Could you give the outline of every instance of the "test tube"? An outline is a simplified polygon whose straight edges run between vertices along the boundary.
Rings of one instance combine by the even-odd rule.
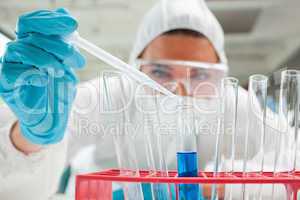
[[[300,81],[300,70],[284,70],[281,75],[281,81],[279,103],[279,122],[280,140],[279,149],[276,153],[274,171],[279,172],[282,170],[286,171],[287,169],[291,174],[296,170],[297,160],[297,145],[298,141],[299,121],[299,111]],[[286,169],[282,169],[285,164]]]
[[[222,134],[223,137],[222,142],[222,150],[223,156],[221,156],[222,163],[220,168],[225,171],[230,173],[234,172],[235,153],[236,139],[236,127],[237,115],[238,97],[238,93],[239,81],[235,78],[231,77],[227,77],[222,80],[222,88],[223,86],[222,92],[223,102],[222,100],[223,108],[223,118],[224,120]],[[233,193],[232,189],[232,185],[229,185],[229,193],[225,193],[224,199],[233,199],[232,193]],[[229,160],[229,165],[225,164],[226,160]]]
[[[143,108],[147,104],[148,111],[144,112],[143,113],[145,125],[145,129],[147,129],[143,131],[146,133],[145,138],[145,145],[147,149],[147,153],[148,167],[151,171],[150,176],[158,176],[156,175],[164,176],[168,176],[167,165],[165,157],[165,153],[160,131],[161,120],[160,114],[161,110],[159,105],[160,97],[165,97],[158,92],[153,90],[148,87],[142,87],[143,98]],[[166,200],[171,199],[171,194],[170,189],[167,184],[161,183],[152,183],[151,186],[152,195],[152,199],[159,200]]]
[[[178,123],[179,127],[179,132],[177,135],[177,169],[179,177],[198,177],[198,169],[197,148],[195,132],[195,123],[193,107],[189,104],[183,103],[183,105],[180,105],[178,110],[179,112],[179,119]],[[178,184],[178,193],[179,199],[190,200],[196,200],[200,198],[200,192],[198,184]]]
[[[246,134],[245,143],[245,148],[243,166],[243,170],[244,174],[252,170],[256,171],[263,172],[264,162],[265,147],[266,111],[267,95],[268,77],[264,76],[265,75],[256,74],[249,77],[248,96],[248,112],[247,114],[248,118]],[[259,147],[258,151],[254,152],[249,152],[249,140],[250,134],[255,134],[255,138],[259,138]],[[250,153],[258,155],[259,160],[255,161],[259,163],[259,169],[253,169],[255,168],[250,169],[248,165],[249,161],[251,158]],[[243,185],[243,199],[246,199],[248,195],[247,194],[246,187],[247,186]],[[260,200],[262,197],[262,186],[260,187],[258,195]]]
[[[129,113],[124,109],[126,104],[125,101],[125,95],[124,84],[121,75],[122,74],[110,72],[112,73],[105,73],[103,77],[104,97],[104,104],[108,109],[108,111],[115,111],[121,109],[123,109],[120,115],[110,114],[112,118],[112,122],[115,123],[116,121],[116,117],[118,117],[118,121],[121,125],[120,133],[113,134],[113,138],[120,172],[121,175],[134,176],[139,176],[139,171],[137,158],[135,146],[132,136],[130,136],[126,129],[126,123],[128,123],[130,119],[129,117]],[[125,199],[132,200],[143,200],[143,193],[142,189],[141,184],[131,183],[124,183],[123,187]],[[115,91],[112,88],[112,86],[118,88],[120,92],[117,100],[113,95]],[[128,171],[128,169],[133,171]]]
[[[163,138],[162,138],[160,130],[156,130],[155,138],[156,144],[158,151],[158,162],[156,165],[156,169],[160,172],[161,176],[168,176],[168,167],[165,153],[163,149],[164,145]],[[154,188],[154,196],[155,196],[157,200],[167,200],[172,199],[172,196],[171,185],[160,183],[162,184],[157,184],[153,186]],[[162,97],[161,93],[155,92],[155,106],[157,111],[156,113],[156,117],[158,124],[159,128],[161,124],[161,120],[160,111],[161,113],[160,104],[160,97]]]
[[[222,105],[223,124],[221,136],[222,136],[222,147],[221,166],[221,170],[227,172],[232,173],[234,170],[235,150],[236,128],[237,115],[238,95],[238,87],[239,87],[237,79],[232,77],[227,77],[222,80],[222,98],[223,98],[222,102],[223,106]],[[224,162],[229,159],[229,165]]]
[[[214,170],[215,174],[221,170],[228,173],[232,173],[234,170],[235,150],[236,128],[237,115],[238,95],[238,89],[239,85],[237,79],[232,77],[227,77],[222,80],[221,89],[221,93],[220,100],[221,98],[220,114],[218,122],[219,122],[219,128],[216,141],[215,156],[215,163]],[[218,194],[217,195],[217,190],[216,185],[213,185],[212,190],[211,199],[216,199]],[[230,185],[229,194],[225,194],[225,199],[232,199],[232,188]]]

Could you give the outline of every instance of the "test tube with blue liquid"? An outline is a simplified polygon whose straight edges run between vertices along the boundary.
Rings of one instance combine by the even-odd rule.
[[[192,105],[187,104],[183,103],[185,104],[178,106],[179,116],[178,124],[179,126],[179,132],[177,135],[177,165],[178,177],[198,177],[198,160],[195,129],[195,118],[194,111]],[[195,200],[199,199],[202,195],[198,184],[178,184],[178,194],[179,200]]]

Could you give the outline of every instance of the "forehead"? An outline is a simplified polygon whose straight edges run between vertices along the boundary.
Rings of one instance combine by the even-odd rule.
[[[153,60],[164,59],[179,60],[196,61],[213,63],[217,63],[219,60],[215,50],[213,46],[207,38],[203,37],[196,37],[184,35],[162,35],[153,40],[146,48],[142,54],[140,58]]]

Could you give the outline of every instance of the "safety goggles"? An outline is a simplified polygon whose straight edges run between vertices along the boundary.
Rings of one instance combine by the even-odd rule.
[[[166,60],[150,60],[138,59],[136,62],[137,67],[138,67],[146,74],[151,78],[162,85],[166,87],[171,91],[175,91],[178,84],[182,84],[186,90],[190,93],[205,94],[213,94],[212,89],[218,89],[220,85],[221,81],[227,74],[228,65],[217,63],[219,64],[190,61]]]

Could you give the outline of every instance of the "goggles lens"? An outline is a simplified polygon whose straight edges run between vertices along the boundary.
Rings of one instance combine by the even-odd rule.
[[[156,81],[170,90],[174,92],[178,84],[183,84],[188,93],[199,94],[206,94],[208,95],[214,93],[212,90],[219,88],[222,78],[226,77],[227,71],[227,66],[220,64],[215,64],[195,62],[179,61],[165,61],[167,60],[159,61],[153,61],[139,60],[139,66],[141,70],[145,73],[151,78]]]

